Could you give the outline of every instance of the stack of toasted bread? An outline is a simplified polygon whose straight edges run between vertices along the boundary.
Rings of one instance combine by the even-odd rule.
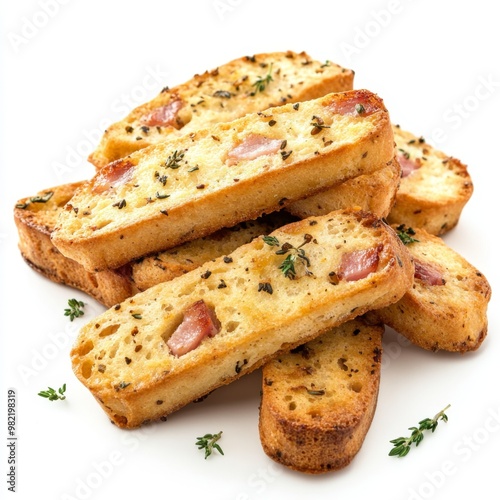
[[[330,62],[320,63],[305,53],[267,53],[235,60],[160,94],[108,128],[95,152],[88,158],[96,167],[95,177],[81,182],[49,188],[19,201],[13,211],[19,234],[19,247],[25,262],[50,279],[82,290],[110,309],[84,326],[71,352],[74,371],[116,425],[129,429],[159,419],[258,368],[263,376],[259,431],[264,452],[272,459],[292,469],[312,474],[345,468],[360,449],[375,412],[379,387],[384,325],[388,325],[424,349],[465,353],[479,348],[487,333],[487,308],[491,292],[487,278],[439,238],[456,225],[474,188],[466,166],[392,123],[382,98],[365,89],[353,90],[353,72]]]

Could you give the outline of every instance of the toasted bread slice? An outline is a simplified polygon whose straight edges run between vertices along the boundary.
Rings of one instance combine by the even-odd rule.
[[[414,270],[409,254],[393,230],[372,214],[347,210],[289,224],[271,233],[272,237],[255,239],[226,256],[168,282],[160,284],[136,295],[92,320],[81,330],[71,353],[73,368],[77,377],[92,393],[114,423],[121,427],[136,427],[147,421],[158,419],[259,367],[281,351],[289,350],[354,317],[399,300],[412,283]]]
[[[246,221],[231,228],[221,230],[204,238],[197,239],[164,252],[131,262],[117,269],[94,272],[87,271],[78,262],[63,256],[52,243],[50,236],[56,224],[58,215],[82,182],[58,186],[44,190],[32,197],[24,198],[18,201],[14,210],[14,217],[19,236],[19,248],[22,256],[28,265],[51,280],[83,291],[104,305],[110,307],[119,303],[141,291],[190,271],[213,259],[227,254],[260,235],[267,234],[281,226],[297,219],[284,212],[275,213],[250,221]]]
[[[373,325],[360,318],[345,323],[290,352],[282,354],[264,365],[259,424],[261,444],[266,454],[275,461],[289,468],[306,473],[315,474],[338,470],[347,466],[359,451],[369,430],[377,404],[380,380],[383,327],[381,323]]]
[[[18,232],[19,238],[18,245],[21,255],[29,266],[51,280],[83,291],[101,303],[110,306],[126,299],[139,291],[130,276],[122,270],[107,270],[97,273],[87,271],[79,263],[62,255],[52,243],[51,236],[60,212],[73,195],[74,191],[83,183],[79,182],[54,187],[42,191],[35,196],[24,198],[18,201],[14,210],[14,219]]]
[[[324,215],[332,211],[348,207],[358,207],[363,210],[371,212],[380,217],[386,218],[390,212],[394,204],[401,177],[401,169],[395,156],[386,166],[369,175],[362,175],[338,184],[317,194],[293,203],[287,207],[287,211],[300,218],[306,218],[310,216]]]
[[[98,174],[77,191],[60,216],[52,237],[53,244],[65,255],[80,263],[88,270],[99,270],[118,267],[136,258],[169,248],[284,207],[294,201],[312,195],[341,181],[375,171],[393,158],[393,133],[388,114],[381,99],[368,90],[331,94],[316,100],[276,107],[264,113],[250,114],[243,118],[185,135],[139,151],[100,170]]]
[[[398,154],[398,159],[402,169],[402,177],[394,205],[388,216],[387,220],[392,224],[405,224],[410,227],[421,228],[434,235],[442,235],[457,225],[463,209],[473,193],[473,183],[466,166],[457,159],[449,156],[426,143],[424,139],[402,129],[394,124],[394,137]]]
[[[331,62],[322,63],[314,60],[305,52],[297,53],[289,51],[262,54],[239,58],[210,71],[195,76],[186,83],[170,88],[164,88],[157,97],[131,111],[127,117],[107,128],[96,150],[88,158],[96,167],[100,168],[135,151],[162,141],[169,136],[194,132],[210,123],[231,121],[248,113],[256,112],[273,106],[313,99],[331,93],[353,89],[354,72]]]
[[[432,235],[421,229],[412,229],[405,226],[394,226],[406,241],[415,240],[406,245],[415,262],[415,277],[413,286],[398,303],[374,312],[376,317],[406,337],[413,343],[425,349],[434,351],[441,350],[464,353],[478,349],[487,334],[487,309],[491,294],[491,288],[485,276],[464,258],[451,248],[439,237]]]
[[[81,290],[108,307],[114,305],[139,292],[192,270],[215,258],[225,255],[260,235],[268,234],[279,227],[296,219],[282,210],[254,220],[242,222],[231,228],[222,229],[208,236],[191,241],[166,251],[133,261],[117,269],[98,272],[87,271],[79,264],[60,253],[52,243],[50,236],[56,225],[58,216],[82,182],[47,188],[34,196],[19,200],[14,210],[14,216],[19,235],[19,249],[24,259],[31,267],[55,282],[67,285]],[[352,179],[328,189],[329,197],[323,193],[313,196],[310,205],[301,206],[302,201],[292,205],[288,208],[297,212],[304,217],[325,214],[333,210],[353,206],[372,212],[379,217],[386,217],[397,189],[397,164],[395,160],[373,174]],[[39,201],[31,202],[32,198]]]

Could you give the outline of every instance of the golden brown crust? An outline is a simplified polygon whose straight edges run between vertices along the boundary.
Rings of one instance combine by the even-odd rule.
[[[387,217],[394,204],[401,177],[401,170],[396,156],[383,167],[369,175],[362,175],[338,184],[332,188],[323,191],[317,194],[291,204],[286,210],[300,218],[318,215],[323,215],[332,211],[348,207],[358,207],[363,210],[371,212],[382,218]]]
[[[113,422],[122,427],[136,427],[145,421],[158,419],[261,366],[278,353],[308,341],[329,329],[375,308],[397,301],[412,283],[413,265],[408,253],[393,231],[372,214],[340,210],[323,217],[308,219],[285,226],[272,233],[279,240],[297,247],[304,242],[306,233],[312,237],[304,248],[310,261],[310,276],[300,267],[297,279],[286,278],[279,267],[284,258],[259,238],[233,252],[230,260],[217,259],[194,271],[140,293],[91,321],[82,329],[72,351],[73,368],[78,378],[94,395]],[[166,341],[181,320],[183,310],[201,298],[212,307],[222,326],[220,332],[183,356],[175,357],[166,349]],[[357,281],[333,283],[331,273],[337,271],[343,253],[370,248],[379,248],[377,270]],[[272,293],[260,290],[263,281],[272,285]],[[356,238],[345,240],[345,231],[356,234]]]
[[[428,233],[436,235],[443,235],[457,225],[463,209],[473,193],[473,183],[466,166],[456,158],[450,157],[428,144],[422,139],[407,131],[403,130],[398,126],[394,126],[394,137],[399,155],[406,155],[410,161],[416,161],[419,166],[415,171],[401,180],[394,205],[387,218],[390,224],[405,224],[409,226],[425,229]]]
[[[83,183],[79,182],[45,189],[34,196],[19,200],[14,209],[14,218],[19,237],[18,246],[22,257],[29,266],[52,281],[81,290],[109,307],[122,301],[139,291],[128,274],[120,270],[95,273],[87,271],[78,263],[62,255],[52,243],[50,235],[55,225],[59,213],[72,196],[74,191]]]
[[[26,262],[34,269],[53,281],[82,290],[107,307],[111,307],[138,292],[186,273],[213,259],[227,254],[261,234],[267,234],[293,219],[284,212],[273,213],[252,221],[246,221],[229,229],[223,229],[204,238],[200,238],[157,254],[133,261],[120,268],[96,273],[87,271],[79,264],[61,254],[52,243],[50,235],[54,228],[59,214],[82,182],[53,187],[39,192],[36,196],[41,198],[50,191],[54,196],[46,203],[34,203],[22,209],[16,207],[14,214],[19,235],[19,248]],[[385,217],[385,208],[392,203],[391,193],[394,185],[394,166],[388,166],[359,181],[354,179],[330,189],[328,199],[318,207],[318,203],[325,194],[321,193],[311,205],[299,206],[295,210],[301,210],[304,217],[326,213],[337,208],[346,208],[350,206],[360,206],[362,210],[371,211],[381,217]],[[378,191],[376,208],[369,193],[373,193],[375,185]],[[23,206],[30,198],[18,200],[18,205]]]
[[[289,51],[285,52],[264,53],[236,59],[214,69],[195,76],[190,80],[170,89],[166,88],[152,100],[139,106],[133,110],[122,120],[111,125],[105,132],[96,150],[88,158],[97,168],[101,168],[110,162],[122,158],[135,151],[162,141],[170,136],[193,132],[209,123],[230,121],[248,113],[291,102],[299,102],[317,98],[332,92],[338,92],[352,89],[354,72],[331,62],[324,63],[314,60],[304,52],[299,53]],[[175,101],[182,106],[170,125],[145,127],[142,118],[152,111]],[[255,82],[260,78],[264,78],[270,70],[273,80],[266,87],[264,92],[256,92]]]
[[[296,219],[288,214],[283,212],[272,213],[251,221],[246,221],[227,229],[222,229],[206,237],[197,239],[157,254],[140,259],[131,265],[131,277],[138,289],[143,291],[155,285],[175,278],[195,269],[212,260],[230,253],[240,246],[248,243],[258,236],[267,234]]]
[[[259,424],[260,439],[265,453],[275,461],[290,468],[304,473],[315,474],[338,470],[347,466],[360,449],[370,426],[376,407],[379,388],[383,328],[381,324],[369,325],[360,318],[343,324],[289,353],[282,354],[265,365],[262,370],[263,377]]]
[[[438,237],[416,228],[414,237],[419,241],[406,245],[413,258],[426,265],[431,265],[444,280],[444,284],[431,284],[415,277],[413,285],[399,302],[374,312],[377,318],[403,335],[416,345],[425,349],[434,351],[443,350],[462,353],[477,350],[487,335],[487,309],[491,294],[491,288],[485,276],[464,258],[450,248]]]
[[[88,270],[99,270],[118,267],[136,258],[172,247],[269,212],[281,209],[293,201],[303,198],[346,179],[373,172],[393,157],[393,136],[388,114],[381,99],[369,91],[360,90],[328,95],[319,99],[300,103],[300,109],[287,105],[273,108],[271,113],[250,114],[241,119],[199,131],[195,137],[183,136],[137,152],[121,162],[133,165],[133,177],[117,187],[96,193],[94,188],[101,185],[99,174],[78,190],[65,211],[60,215],[58,225],[52,234],[52,241],[63,254],[79,262]],[[294,153],[283,159],[281,154],[263,155],[253,160],[242,160],[236,165],[228,165],[225,159],[229,150],[252,133],[276,140],[286,140],[285,150]],[[154,192],[163,191],[161,183],[155,181],[155,173],[177,151],[188,151],[182,161],[191,163],[170,173],[166,188],[167,198],[155,197]],[[348,116],[331,110],[338,106],[348,105],[353,108],[360,99],[367,108],[375,111],[358,116]],[[331,127],[311,135],[311,117],[325,115],[325,125]],[[192,176],[187,172],[198,165],[199,169]],[[271,119],[275,122],[273,126],[268,126]]]

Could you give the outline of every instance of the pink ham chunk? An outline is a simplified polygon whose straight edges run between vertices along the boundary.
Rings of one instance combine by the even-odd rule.
[[[141,118],[141,123],[142,123],[148,126],[173,126],[177,128],[177,116],[179,111],[183,105],[182,101],[180,99],[176,99],[163,106],[154,109],[149,113]]]
[[[167,345],[174,356],[181,356],[193,350],[198,347],[204,338],[215,336],[220,330],[221,326],[214,312],[203,300],[199,300],[188,307],[184,312],[184,316],[181,323],[167,341]]]
[[[244,160],[252,160],[264,155],[269,155],[277,153],[280,149],[283,141],[279,139],[273,139],[256,134],[250,134],[245,139],[228,152],[227,159],[229,165],[233,165]]]
[[[428,263],[425,263],[414,258],[415,270],[414,277],[420,280],[424,283],[428,285],[435,286],[444,285],[445,281],[440,270]]]
[[[96,194],[101,194],[114,187],[117,187],[123,185],[131,180],[133,172],[134,166],[130,161],[122,160],[118,160],[107,165],[106,167],[102,168],[94,178],[92,182],[92,191]]]
[[[397,157],[398,161],[401,167],[401,176],[406,177],[421,167],[420,159],[411,160],[407,155],[399,153],[398,152]]]
[[[337,274],[339,279],[342,279],[346,281],[356,281],[365,278],[371,273],[377,271],[379,260],[379,255],[384,245],[380,245],[367,249],[354,251],[343,254],[341,261],[340,268]]]
[[[358,91],[348,98],[340,99],[336,99],[330,102],[327,107],[332,113],[347,116],[356,117],[358,116],[365,117],[373,114],[381,109],[378,105],[370,99],[370,96],[363,91]]]

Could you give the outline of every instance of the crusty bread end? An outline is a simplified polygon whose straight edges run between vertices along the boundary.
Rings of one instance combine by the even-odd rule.
[[[369,324],[361,318],[343,324],[290,352],[281,354],[263,367],[263,377],[259,424],[261,444],[266,454],[275,461],[291,469],[310,474],[317,474],[342,469],[350,463],[361,448],[372,421],[377,404],[380,380],[383,324]]]

